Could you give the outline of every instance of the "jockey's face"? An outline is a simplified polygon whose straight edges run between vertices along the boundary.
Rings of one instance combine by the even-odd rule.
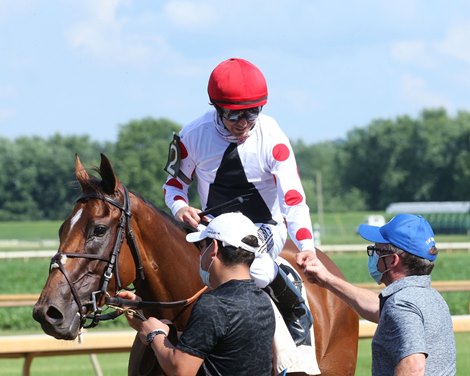
[[[236,110],[220,109],[219,112],[221,115],[222,120],[226,129],[229,130],[232,135],[240,139],[243,139],[247,137],[249,132],[255,124],[261,110],[261,107],[255,107],[242,110]]]
[[[255,121],[250,123],[244,118],[239,119],[241,120],[236,121],[232,121],[224,119],[223,120],[224,126],[229,130],[232,135],[240,139],[247,137],[249,132],[254,125]]]

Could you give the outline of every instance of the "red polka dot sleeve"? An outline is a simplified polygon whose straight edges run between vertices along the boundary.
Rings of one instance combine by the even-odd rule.
[[[277,191],[282,213],[286,220],[290,237],[301,251],[306,250],[314,250],[313,234],[309,209],[306,203],[305,195],[298,172],[294,154],[290,144],[287,139],[284,142],[275,144],[272,149],[272,170],[276,183]]]

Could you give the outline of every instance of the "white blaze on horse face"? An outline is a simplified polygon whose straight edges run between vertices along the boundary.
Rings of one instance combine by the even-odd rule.
[[[83,208],[79,209],[76,214],[71,218],[70,223],[70,229],[71,231],[73,227],[79,219],[83,211]]]

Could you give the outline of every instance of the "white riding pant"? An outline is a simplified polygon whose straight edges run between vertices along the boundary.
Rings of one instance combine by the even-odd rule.
[[[286,226],[282,223],[277,225],[263,224],[256,224],[262,233],[266,236],[272,235],[272,242],[267,241],[269,243],[267,251],[264,253],[257,253],[253,262],[250,268],[250,274],[255,283],[259,288],[263,288],[270,284],[275,278],[278,272],[278,267],[275,260],[282,250],[287,238],[287,231]]]

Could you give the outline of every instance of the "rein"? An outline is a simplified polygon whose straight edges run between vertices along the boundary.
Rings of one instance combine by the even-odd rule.
[[[209,288],[205,286],[197,292],[193,296],[188,299],[170,302],[162,302],[148,301],[134,300],[124,299],[117,296],[111,297],[106,297],[106,304],[110,307],[115,309],[120,312],[131,312],[139,318],[144,321],[146,320],[145,316],[144,316],[139,312],[137,310],[145,308],[174,308],[182,306],[182,309],[178,313],[171,321],[176,321],[176,319]]]

